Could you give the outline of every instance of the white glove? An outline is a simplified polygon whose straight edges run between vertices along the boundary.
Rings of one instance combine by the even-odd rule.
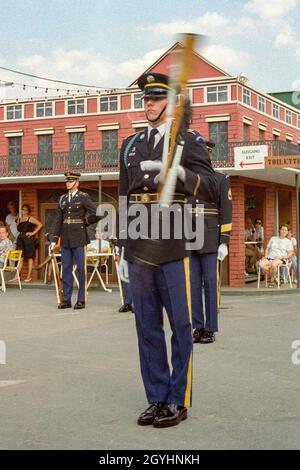
[[[118,272],[120,279],[124,282],[129,283],[129,276],[128,267],[128,263],[124,258],[124,247],[122,247],[121,255],[120,260],[118,264]]]
[[[183,182],[183,183],[185,182],[186,174],[185,169],[180,165],[178,165],[177,170],[177,178]],[[160,174],[157,174],[154,179],[154,183],[157,184],[159,183]]]
[[[160,171],[162,167],[162,161],[158,161],[146,160],[148,161],[144,161],[140,162],[140,167],[142,171]]]
[[[219,245],[218,250],[218,257],[217,255],[218,260],[223,261],[226,257],[228,254],[228,248],[226,244],[224,243],[223,243]]]
[[[49,246],[49,255],[51,255],[54,250],[54,249],[56,245],[56,244],[55,242],[51,242]]]

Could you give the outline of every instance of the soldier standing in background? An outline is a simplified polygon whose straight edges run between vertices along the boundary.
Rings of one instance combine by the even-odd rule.
[[[65,174],[66,187],[69,192],[60,197],[58,212],[56,222],[51,237],[50,251],[52,252],[60,236],[61,238],[61,252],[63,272],[62,271],[63,293],[63,302],[58,305],[58,309],[72,308],[71,300],[73,288],[73,271],[74,257],[76,260],[78,275],[78,280],[79,284],[77,301],[73,309],[81,309],[85,308],[86,298],[86,269],[85,254],[86,246],[90,241],[88,235],[86,225],[99,221],[101,217],[96,216],[96,207],[91,200],[89,195],[79,190],[79,179],[81,175],[78,173],[69,172]]]
[[[200,189],[200,197],[194,200],[195,203],[204,204],[205,235],[205,240],[204,245],[200,251],[192,254],[191,259],[192,283],[192,301],[193,323],[194,332],[193,335],[193,342],[207,344],[215,341],[215,333],[218,329],[218,261],[221,263],[228,254],[228,247],[232,225],[232,197],[230,185],[230,179],[228,175],[216,172],[218,187],[217,200],[210,200],[205,192]],[[202,298],[202,290],[204,286],[205,296],[205,319]],[[210,153],[215,144],[210,142],[205,142]]]

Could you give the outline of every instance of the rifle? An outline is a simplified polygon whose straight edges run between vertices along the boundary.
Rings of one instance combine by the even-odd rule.
[[[59,268],[54,251],[52,251],[50,257],[51,255],[51,259],[53,268],[53,273],[55,284],[57,296],[58,305],[59,304],[63,302],[63,298],[62,281],[61,281]]]
[[[170,205],[172,199],[175,191],[178,167],[180,163],[185,140],[186,133],[188,129],[191,116],[190,102],[189,102],[187,85],[189,78],[192,65],[193,52],[196,38],[196,35],[190,34],[184,35],[184,47],[181,53],[181,57],[179,63],[174,66],[174,71],[170,81],[172,89],[180,91],[179,105],[176,110],[174,122],[172,124],[172,118],[176,105],[176,98],[175,91],[171,90],[168,92],[167,125],[163,152],[162,163],[163,163],[159,178],[161,183],[159,188],[160,200],[160,204],[165,205]],[[176,73],[177,75],[180,68],[180,74],[179,79],[176,79]]]
[[[167,96],[168,102],[166,112],[167,116],[162,161],[162,168],[159,174],[160,187],[158,191],[159,195],[159,202],[161,206],[169,206],[174,197],[175,188],[178,176],[178,168],[180,164],[183,149],[191,115],[190,102],[189,102],[187,85],[192,67],[193,51],[197,35],[191,34],[185,34],[183,37],[183,47],[179,59],[173,68],[173,73],[170,78],[170,89]],[[136,253],[134,256],[136,263],[147,264],[155,266],[159,264],[166,247],[163,241],[150,239],[135,240]],[[176,92],[180,92],[179,104],[176,109]],[[173,118],[175,111],[175,120]]]

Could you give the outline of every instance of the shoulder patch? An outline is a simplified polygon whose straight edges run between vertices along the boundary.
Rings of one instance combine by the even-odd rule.
[[[79,194],[84,196],[88,196],[88,193],[82,192],[84,191],[79,191]]]
[[[188,129],[188,132],[193,135],[195,136],[195,141],[201,143],[205,143],[206,141],[204,137],[197,131],[193,129]]]

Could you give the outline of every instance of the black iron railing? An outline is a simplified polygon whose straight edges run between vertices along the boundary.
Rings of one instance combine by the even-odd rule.
[[[31,154],[18,154],[6,156],[0,156],[0,177],[34,176],[51,175],[61,174],[67,171],[73,171],[77,169],[84,173],[94,173],[118,171],[119,167],[119,151],[111,151],[99,150],[92,150],[73,152],[62,152]],[[275,156],[300,155],[300,146],[284,141],[274,140],[269,141],[231,142],[217,144],[212,153],[213,167],[234,167],[234,148],[243,146],[268,145],[268,156]]]

